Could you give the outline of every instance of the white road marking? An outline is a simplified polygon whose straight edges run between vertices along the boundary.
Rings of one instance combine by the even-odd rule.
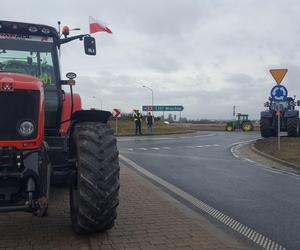
[[[166,140],[171,140],[182,139],[193,138],[208,137],[215,136],[218,134],[214,133],[210,133],[212,134],[199,135],[195,136],[191,135],[192,136],[186,136],[168,137],[162,137],[150,138],[146,136],[144,137],[137,137],[121,138],[117,138],[117,141],[121,142],[134,141],[149,141]]]
[[[162,149],[169,150],[172,148],[170,147],[161,147],[163,148],[156,147],[152,147],[150,148],[126,148],[124,149],[128,151],[141,150],[145,151],[149,149],[155,150],[159,150]],[[186,146],[186,148],[192,149],[197,148],[212,147],[217,147],[221,145],[217,144],[213,144],[211,145],[206,145],[190,146]],[[120,149],[121,151],[123,150],[121,149]],[[250,159],[249,161],[251,161]]]
[[[150,148],[154,150],[160,150],[160,148],[154,147]]]
[[[265,242],[269,243],[265,246],[261,246],[265,249],[270,250],[274,243],[276,245],[275,249],[286,249],[282,246],[268,238],[268,237],[257,232],[253,229],[247,226],[242,224],[234,219],[226,215],[221,212],[189,194],[164,180],[148,171],[129,159],[122,155],[119,155],[120,159],[122,160],[130,166],[138,171],[148,178],[159,184],[171,192],[177,195],[183,199],[217,220],[243,236],[246,237],[259,246],[261,237],[265,237]],[[249,239],[249,229],[252,235]],[[232,220],[228,220],[229,217]],[[234,224],[232,225],[233,220]]]
[[[192,136],[195,138],[206,137],[215,136],[218,134],[212,133],[210,134],[204,135]]]
[[[256,138],[258,139],[254,139],[245,141],[241,141],[230,144],[227,146],[230,148],[237,145],[244,144],[248,144],[252,142],[254,142],[260,138]]]
[[[239,153],[238,149],[245,144],[248,144],[256,140],[252,140],[250,141],[240,142],[240,144],[238,144],[231,146],[230,151],[235,158],[241,160],[247,161],[256,165],[253,166],[259,167],[261,170],[274,173],[274,174],[278,174],[292,177],[298,179],[300,179],[300,175],[296,173],[294,173],[279,169],[275,169],[271,167],[266,165],[252,160],[241,156],[237,153]]]
[[[146,148],[137,148],[137,149],[145,151],[148,149]]]

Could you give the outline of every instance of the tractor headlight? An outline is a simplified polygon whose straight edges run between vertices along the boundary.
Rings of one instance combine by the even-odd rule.
[[[34,125],[31,121],[25,120],[27,121],[22,121],[18,127],[18,131],[21,136],[27,137],[32,135],[34,131],[35,130]]]
[[[48,34],[50,33],[50,29],[45,27],[43,27],[41,31],[43,32],[41,33]]]
[[[38,31],[38,28],[35,26],[29,26],[28,29],[30,32],[34,33]]]

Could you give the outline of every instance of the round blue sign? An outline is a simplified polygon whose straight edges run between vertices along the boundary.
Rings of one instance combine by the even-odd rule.
[[[274,86],[271,90],[271,96],[273,100],[278,101],[283,101],[287,98],[288,94],[287,88],[282,85],[278,85]]]

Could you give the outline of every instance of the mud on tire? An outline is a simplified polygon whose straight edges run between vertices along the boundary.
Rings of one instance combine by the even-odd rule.
[[[118,152],[116,144],[116,140],[111,129],[105,124],[94,122],[86,122],[76,124],[72,140],[75,152],[77,172],[72,175],[70,189],[70,205],[72,225],[75,232],[80,233],[93,233],[107,230],[114,226],[114,222],[117,215],[116,209],[118,205],[119,179],[119,169]]]

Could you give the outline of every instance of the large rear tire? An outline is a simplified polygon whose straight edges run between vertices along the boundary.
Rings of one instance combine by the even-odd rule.
[[[118,205],[119,181],[119,169],[118,152],[116,144],[116,140],[111,129],[105,124],[94,122],[85,122],[76,124],[73,136],[73,141],[75,148],[74,152],[76,160],[76,164],[77,172],[72,175],[70,193],[70,205],[72,225],[75,232],[80,233],[93,233],[107,230],[114,226],[114,222],[117,215],[116,209]]]
[[[287,121],[287,133],[289,137],[297,137],[299,134],[299,117],[295,116],[295,117],[288,118]]]
[[[242,130],[245,132],[253,131],[253,126],[252,122],[248,121],[244,121],[242,124]]]
[[[272,136],[273,132],[273,129],[271,127],[271,119],[269,118],[264,118],[262,117],[260,121],[260,126],[261,136],[265,138],[267,138],[271,136]]]

